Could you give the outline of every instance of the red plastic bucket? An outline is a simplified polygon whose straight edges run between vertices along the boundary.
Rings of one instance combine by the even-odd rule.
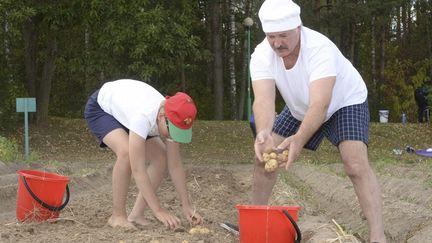
[[[243,243],[254,243],[258,242],[263,243],[292,243],[301,241],[301,233],[296,223],[298,216],[298,211],[302,208],[295,206],[269,206],[247,205],[236,205],[236,207],[239,211],[239,220],[240,242]]]
[[[25,221],[40,221],[59,217],[60,212],[67,204],[69,200],[69,189],[67,185],[69,181],[69,177],[43,171],[31,170],[20,170],[16,172],[19,175],[16,208],[16,215],[18,220],[22,222]],[[66,191],[66,198],[63,203],[65,189]]]

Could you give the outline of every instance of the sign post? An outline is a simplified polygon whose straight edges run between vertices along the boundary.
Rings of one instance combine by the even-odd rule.
[[[28,159],[29,155],[29,145],[28,126],[28,112],[36,112],[36,99],[34,98],[16,98],[16,112],[24,112],[25,130],[25,158]]]

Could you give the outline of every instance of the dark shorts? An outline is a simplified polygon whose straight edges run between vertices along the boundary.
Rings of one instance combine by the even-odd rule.
[[[90,97],[87,102],[85,107],[84,116],[86,120],[88,127],[92,133],[96,136],[100,144],[100,147],[107,147],[107,145],[103,143],[103,138],[110,132],[116,129],[121,128],[128,132],[130,131],[119,122],[111,115],[105,112],[99,105],[97,101],[99,90],[96,90]]]
[[[344,107],[335,112],[318,130],[303,147],[312,150],[316,150],[319,146],[324,137],[327,137],[333,145],[338,146],[341,141],[350,140],[363,141],[367,146],[368,142],[368,131],[370,118],[367,100],[363,103]],[[288,137],[296,133],[301,123],[301,122],[294,118],[286,106],[276,119],[273,129],[273,132],[283,137]]]

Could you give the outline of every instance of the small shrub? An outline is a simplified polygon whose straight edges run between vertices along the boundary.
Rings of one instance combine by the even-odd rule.
[[[18,145],[16,140],[14,139],[8,139],[4,137],[0,136],[0,160],[6,162],[10,162],[16,160],[18,155]]]

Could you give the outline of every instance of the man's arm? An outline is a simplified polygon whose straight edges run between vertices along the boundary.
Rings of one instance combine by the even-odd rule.
[[[335,82],[335,76],[320,79],[313,81],[310,86],[309,97],[309,107],[298,131],[296,134],[303,143],[303,146],[308,141],[324,122],[326,117],[327,111],[331,101],[333,89]]]
[[[327,111],[331,101],[333,89],[336,78],[332,76],[330,77],[322,78],[314,81],[310,84],[309,97],[309,107],[301,124],[296,134],[284,140],[278,147],[279,151],[288,148],[289,150],[288,160],[284,167],[288,169],[289,165],[297,159],[303,147],[324,122],[326,117]]]
[[[262,154],[264,151],[273,147],[271,136],[275,115],[275,81],[270,79],[264,80],[257,80],[252,82],[254,94],[253,110],[255,122],[256,130],[257,134],[255,142],[255,152],[258,159],[262,161]]]

